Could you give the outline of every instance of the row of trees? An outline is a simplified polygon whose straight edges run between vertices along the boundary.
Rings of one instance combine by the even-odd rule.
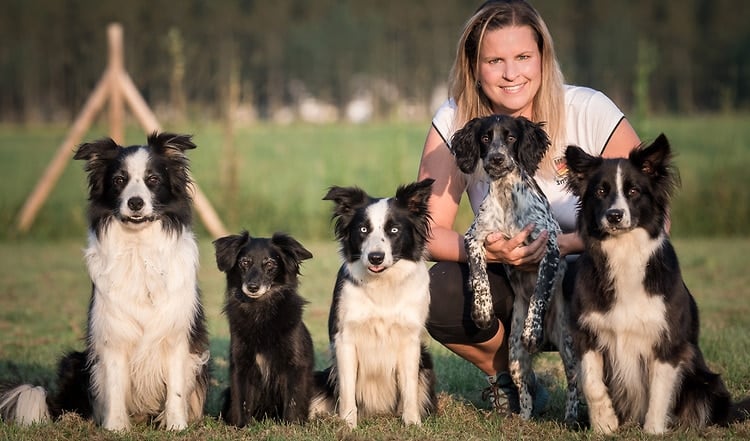
[[[146,98],[163,117],[221,117],[233,93],[247,114],[267,119],[312,98],[341,110],[354,99],[366,97],[375,117],[390,117],[407,102],[415,109],[429,109],[435,91],[444,86],[462,24],[479,4],[473,0],[380,0],[375,2],[362,0],[187,0],[180,2],[165,0],[96,1],[84,0],[5,0],[0,20],[0,120],[14,122],[65,121],[74,116],[106,66],[106,25],[114,20],[124,25],[126,67]],[[534,4],[544,16],[552,32],[567,81],[602,89],[626,110],[640,113],[747,110],[750,104],[750,9],[740,0],[534,0]]]

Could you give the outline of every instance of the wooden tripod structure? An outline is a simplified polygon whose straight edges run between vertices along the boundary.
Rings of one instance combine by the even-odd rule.
[[[108,67],[90,95],[56,154],[22,208],[19,215],[17,224],[19,231],[24,232],[29,230],[38,212],[65,168],[73,153],[74,146],[79,143],[105,103],[109,98],[109,119],[110,137],[120,145],[124,139],[123,119],[124,101],[128,103],[132,112],[146,133],[161,131],[160,125],[124,68],[123,43],[123,32],[120,24],[114,23],[108,26],[107,30],[109,49]],[[226,235],[227,231],[210,203],[195,182],[193,182],[193,198],[194,206],[210,234],[216,238]]]

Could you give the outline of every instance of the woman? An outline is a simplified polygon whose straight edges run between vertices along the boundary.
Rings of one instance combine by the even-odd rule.
[[[552,144],[536,176],[536,180],[548,198],[554,215],[564,232],[557,238],[563,256],[575,255],[584,248],[575,230],[576,199],[564,189],[564,148],[570,144],[579,145],[590,153],[610,157],[625,157],[639,142],[639,138],[620,110],[602,93],[586,88],[565,85],[548,29],[537,11],[525,0],[491,0],[484,3],[467,22],[460,38],[450,80],[451,97],[437,110],[426,139],[419,169],[419,179],[430,177],[436,180],[430,202],[433,235],[428,247],[431,259],[437,262],[431,269],[431,308],[427,328],[433,338],[484,372],[490,385],[485,394],[497,411],[504,413],[518,412],[517,392],[508,373],[507,332],[511,318],[512,294],[501,264],[534,271],[544,252],[547,237],[544,233],[528,245],[523,245],[531,227],[509,240],[499,233],[488,236],[485,245],[497,322],[487,330],[477,329],[470,317],[471,292],[467,289],[468,268],[462,233],[455,231],[453,226],[463,192],[467,193],[475,213],[488,189],[485,183],[468,181],[458,168],[448,146],[453,133],[474,117],[496,114],[523,116],[536,122],[545,122]],[[547,393],[539,386],[534,402],[535,413],[543,412]],[[574,265],[570,265],[566,280],[569,286]]]

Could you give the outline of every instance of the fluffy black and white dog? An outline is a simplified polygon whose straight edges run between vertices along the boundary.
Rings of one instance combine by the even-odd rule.
[[[358,188],[331,187],[324,199],[334,201],[335,232],[344,262],[339,272],[333,295],[329,318],[329,336],[331,340],[333,361],[332,367],[317,375],[320,389],[313,401],[311,414],[333,413],[337,405],[339,416],[351,427],[356,427],[359,418],[374,414],[399,414],[405,424],[421,424],[422,418],[436,411],[435,376],[431,358],[421,339],[429,308],[429,278],[424,255],[429,233],[428,203],[433,180],[428,179],[398,188],[394,198],[373,198]]]
[[[255,420],[269,418],[285,422],[300,423],[307,420],[313,387],[314,352],[311,336],[302,319],[305,301],[297,292],[301,261],[312,258],[311,253],[289,235],[277,233],[271,238],[255,238],[245,233],[227,236],[214,241],[218,269],[226,274],[226,295],[224,311],[229,321],[230,339],[230,385],[225,394],[222,416],[231,425],[244,426]]]
[[[105,429],[127,430],[134,421],[154,420],[169,429],[182,429],[202,417],[208,382],[208,340],[197,282],[198,250],[191,226],[190,178],[185,150],[196,148],[189,136],[164,133],[148,136],[148,145],[121,147],[110,139],[82,144],[73,157],[87,161],[89,191],[89,239],[85,257],[93,287],[89,310],[85,351],[68,354],[60,363],[57,394],[48,397],[43,389],[24,385],[4,392],[0,397],[0,411],[4,418],[26,424],[43,421],[67,411],[76,411],[86,417],[91,416]]]
[[[539,350],[547,339],[557,346],[563,361],[568,384],[565,420],[570,423],[577,422],[578,396],[576,378],[577,360],[569,337],[566,306],[562,293],[562,283],[566,267],[565,259],[561,258],[557,242],[560,227],[552,216],[547,199],[534,180],[534,175],[549,146],[548,137],[542,126],[522,117],[515,118],[507,115],[492,115],[471,120],[453,135],[450,146],[459,168],[471,180],[480,180],[488,183],[489,189],[472,224],[464,237],[470,271],[470,286],[473,292],[472,317],[479,328],[488,328],[493,320],[493,306],[486,269],[485,239],[490,233],[500,232],[509,238],[515,236],[531,223],[535,227],[528,240],[535,240],[544,229],[549,233],[546,252],[540,263],[537,272],[518,270],[508,267],[509,279],[515,295],[509,341],[510,374],[519,390],[520,414],[525,419],[532,417],[532,390],[534,386],[531,355]]]
[[[588,404],[591,427],[597,432],[610,433],[626,422],[641,424],[647,433],[663,433],[672,426],[700,428],[710,424],[724,425],[747,416],[748,399],[736,406],[719,375],[709,369],[698,345],[699,321],[697,305],[682,279],[677,257],[665,230],[671,194],[676,186],[676,173],[671,163],[671,151],[666,137],[662,134],[652,144],[634,149],[627,159],[605,159],[588,155],[578,147],[568,147],[565,158],[570,172],[568,186],[580,199],[578,228],[585,245],[585,252],[579,259],[575,291],[571,309],[571,322],[576,348],[581,357],[581,379],[583,392]]]

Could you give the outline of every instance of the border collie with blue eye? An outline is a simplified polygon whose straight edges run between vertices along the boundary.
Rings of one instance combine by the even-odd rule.
[[[179,430],[202,418],[208,383],[209,343],[197,281],[198,249],[191,225],[190,179],[185,151],[196,147],[190,136],[155,132],[148,137],[148,144],[122,147],[109,138],[80,145],[73,158],[86,161],[89,189],[89,237],[85,258],[93,288],[89,308],[85,351],[71,353],[60,360],[57,393],[49,396],[43,388],[24,385],[0,393],[0,415],[6,420],[27,424],[45,421],[71,411],[93,418],[102,427],[112,430],[127,430],[133,422],[154,421],[169,429]]]
[[[316,374],[317,391],[311,406],[311,415],[334,413],[338,407],[338,415],[353,429],[360,419],[369,415],[400,415],[405,424],[421,424],[422,419],[436,410],[435,377],[431,357],[421,339],[429,308],[429,277],[425,259],[425,248],[429,233],[428,203],[433,179],[426,180],[399,187],[394,198],[373,198],[357,187],[331,187],[324,199],[334,201],[335,233],[343,260],[335,285],[329,318],[329,333],[333,362],[331,368]]]
[[[627,158],[607,159],[592,156],[575,146],[567,147],[566,156],[569,173],[568,187],[579,197],[578,229],[586,249],[579,259],[570,318],[574,342],[580,358],[582,391],[587,401],[591,426],[594,431],[607,434],[616,431],[621,424],[633,422],[642,426],[646,433],[659,434],[675,427],[702,428],[710,424],[725,425],[747,419],[750,408],[750,398],[734,404],[720,376],[710,370],[699,347],[699,317],[697,305],[682,277],[676,253],[669,239],[666,227],[671,196],[677,184],[677,173],[673,166],[671,148],[663,133],[651,143],[634,149]]]
[[[243,426],[266,418],[289,423],[301,423],[307,420],[313,385],[314,351],[311,336],[302,319],[305,300],[297,293],[301,261],[312,258],[312,254],[291,236],[278,232],[270,238],[253,238],[245,231],[240,234],[223,237],[214,242],[218,269],[226,274],[226,297],[224,311],[229,321],[230,339],[230,385],[225,394],[222,416],[227,423],[237,426]]]

